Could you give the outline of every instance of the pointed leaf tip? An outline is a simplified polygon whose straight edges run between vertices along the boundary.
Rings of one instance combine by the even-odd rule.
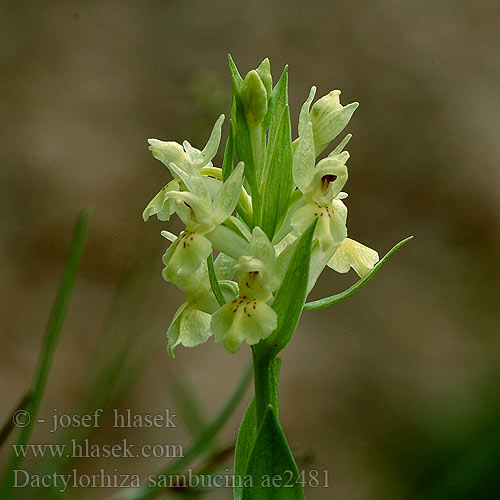
[[[353,295],[369,282],[380,269],[384,263],[388,260],[391,255],[413,238],[413,234],[398,243],[375,265],[371,272],[359,280],[346,290],[337,294],[319,300],[306,303],[303,309],[305,311],[325,308],[335,304]]]

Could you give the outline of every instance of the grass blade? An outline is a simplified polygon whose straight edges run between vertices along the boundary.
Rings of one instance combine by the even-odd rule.
[[[31,390],[31,398],[26,408],[31,420],[29,424],[21,429],[16,444],[21,445],[27,444],[31,435],[46,384],[60,332],[64,323],[82,254],[85,243],[89,219],[88,211],[82,210],[77,219],[73,233],[65,269],[63,273],[45,332],[41,351]],[[19,457],[12,451],[0,489],[0,498],[8,500],[12,494],[13,470],[19,468],[23,458],[21,453]]]
[[[168,369],[168,393],[172,395],[176,408],[179,408],[182,418],[189,432],[193,437],[197,437],[200,429],[205,428],[207,423],[205,417],[205,412],[194,388],[184,373],[178,374],[176,369]]]
[[[22,411],[20,410],[25,410],[29,403],[31,398],[31,393],[27,392],[22,398],[19,402],[15,409],[10,413],[7,419],[2,427],[0,431],[0,448],[4,443],[10,434],[15,427],[13,419],[17,412]]]
[[[174,461],[156,475],[156,477],[177,474],[182,470],[193,460],[201,455],[210,445],[213,439],[230,417],[242,399],[250,383],[252,371],[250,366],[248,366],[235,389],[224,406],[193,443],[185,452],[184,456]],[[123,491],[111,498],[114,500],[148,500],[157,496],[165,492],[164,487],[150,483],[138,492]]]

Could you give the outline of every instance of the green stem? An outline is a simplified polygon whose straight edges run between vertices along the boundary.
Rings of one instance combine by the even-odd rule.
[[[264,153],[263,140],[262,125],[259,123],[254,125],[249,123],[250,138],[255,169],[257,176],[257,181],[260,185],[262,175],[263,151]]]
[[[280,365],[280,359],[258,350],[256,347],[252,347],[252,353],[254,377],[255,401],[256,405],[257,427],[260,425],[265,415],[268,406],[271,405],[275,411],[276,415],[279,415],[278,392],[279,373]]]
[[[254,375],[255,401],[256,401],[257,426],[259,426],[263,419],[267,407],[270,403],[269,384],[268,369],[269,371],[269,361],[265,358],[259,358],[254,348],[252,352]]]
[[[261,207],[261,202],[260,197],[259,186],[257,180],[256,175],[251,175],[249,179],[250,189],[252,198],[253,218],[253,227],[261,225],[262,218]]]
[[[213,252],[207,257],[207,264],[210,284],[213,292],[220,306],[223,306],[226,302],[222,292],[220,288],[218,280],[214,269]]]

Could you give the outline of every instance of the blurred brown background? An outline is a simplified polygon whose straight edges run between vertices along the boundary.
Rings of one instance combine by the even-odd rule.
[[[33,2],[20,0],[0,2],[0,117],[1,123],[0,244],[2,276],[0,378],[1,414],[7,416],[29,384],[76,215],[81,205],[91,205],[93,217],[88,245],[41,413],[50,417],[53,408],[68,412],[77,407],[85,391],[87,372],[102,351],[101,336],[117,288],[139,255],[153,265],[143,300],[133,313],[124,305],[125,325],[116,327],[116,338],[133,324],[131,352],[140,354],[137,382],[120,405],[140,413],[176,407],[169,390],[169,372],[186,377],[198,391],[209,416],[220,406],[250,355],[247,347],[234,357],[212,342],[193,350],[179,348],[175,361],[167,357],[164,333],[182,296],[161,278],[162,224],[141,222],[142,209],[169,178],[166,169],[151,157],[145,140],[150,137],[190,142],[201,148],[219,112],[229,113],[230,87],[226,55],[230,51],[243,74],[269,56],[276,81],[285,63],[290,65],[290,102],[294,121],[311,85],[317,85],[319,96],[339,87],[343,103],[361,102],[348,129],[350,133],[349,234],[384,254],[395,242],[412,233],[416,238],[392,258],[373,282],[356,296],[329,310],[305,313],[295,338],[283,355],[282,422],[301,466],[329,471],[331,488],[308,490],[309,499],[368,500],[414,498],[458,468],[457,462],[500,424],[499,262],[500,46],[498,2],[405,0],[333,2],[235,1]],[[340,291],[356,278],[326,271],[314,297]],[[153,472],[164,462],[147,460],[106,464],[131,472]],[[126,434],[138,440],[165,442],[165,434],[141,431]],[[472,498],[495,498],[488,475]],[[235,436],[242,408],[223,434],[229,443]],[[35,441],[44,442],[49,434],[45,426],[36,426]],[[180,428],[173,441],[188,442],[187,434]],[[82,463],[83,471],[98,469],[95,463]],[[228,490],[218,492],[213,498],[231,498]],[[110,441],[110,435],[103,431],[99,439]],[[94,490],[87,498],[104,497]]]

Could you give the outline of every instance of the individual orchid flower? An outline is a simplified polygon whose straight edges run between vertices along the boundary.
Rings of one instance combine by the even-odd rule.
[[[350,238],[347,238],[336,247],[332,256],[327,265],[339,273],[346,273],[352,267],[360,277],[366,276],[373,268],[379,260],[379,256],[376,251]]]
[[[183,170],[186,164],[200,171],[203,167],[212,165],[211,161],[217,153],[220,144],[222,124],[225,118],[223,113],[216,122],[206,145],[201,151],[191,145],[188,141],[184,141],[182,145],[172,141],[163,141],[156,139],[148,139],[149,148],[155,158],[162,162],[169,170],[172,162]],[[172,176],[176,177],[176,173],[172,172]]]
[[[268,109],[268,101],[270,97],[272,89],[272,78],[270,70],[270,64],[269,59],[265,58],[258,68],[247,73],[242,84],[242,96],[245,102],[248,116],[250,123],[260,124],[264,119]]]
[[[276,271],[277,261],[274,247],[261,229],[257,226],[253,231],[248,250],[248,255],[241,256],[234,268],[237,275],[239,290],[239,295],[216,311],[212,317],[211,327],[214,333],[216,341],[222,342],[229,352],[237,352],[242,342],[246,341],[249,345],[255,345],[261,340],[267,338],[277,326],[277,314],[268,304],[279,281]]]
[[[170,197],[170,192],[175,191],[179,191],[180,187],[180,182],[176,179],[174,179],[165,186],[160,191],[149,203],[143,213],[143,217],[144,221],[148,221],[149,217],[155,214],[160,221],[168,221],[176,209],[176,203],[175,199]]]
[[[174,178],[155,196],[147,206],[143,213],[143,218],[146,222],[151,215],[156,215],[159,220],[164,221],[168,221],[170,217],[176,210],[176,201],[168,195],[172,191],[180,191],[184,187],[182,182],[176,172],[171,167],[172,164],[185,171],[188,167],[200,172],[202,168],[212,167],[212,160],[217,153],[219,147],[221,136],[221,130],[225,115],[221,115],[215,124],[205,148],[201,151],[191,145],[188,141],[184,141],[182,145],[172,141],[162,141],[155,139],[148,140],[150,150],[155,158],[161,161],[170,171]]]
[[[239,105],[233,100],[233,106],[240,107],[241,113],[235,111],[232,119],[239,123],[242,119],[248,129],[250,146],[245,155],[240,158],[259,176],[262,170],[265,152],[266,143],[262,128],[269,109],[269,102],[272,91],[272,78],[269,59],[265,58],[257,69],[252,70],[247,73],[243,80],[235,67],[233,76],[237,82],[239,98],[238,97]],[[254,192],[257,187],[255,181],[251,180],[253,173],[248,172],[245,174],[249,177],[250,187]]]
[[[316,92],[316,87],[313,86],[308,97],[301,110],[299,118],[299,135],[302,135],[302,130],[308,122],[312,123],[315,151],[317,157],[329,144],[334,139],[338,136],[347,125],[354,112],[360,103],[355,102],[345,106],[340,105],[340,90],[334,90],[314,103],[310,110],[311,104]]]
[[[313,289],[319,277],[325,268],[327,266],[340,273],[346,273],[352,267],[361,278],[370,273],[379,259],[377,252],[349,238],[345,238],[341,243],[323,251],[318,244],[314,245],[312,252],[308,278],[308,293]]]
[[[326,250],[346,239],[347,234],[346,223],[347,209],[341,200],[347,196],[341,191],[347,180],[348,175],[345,163],[350,155],[346,152],[323,159],[315,167],[315,154],[312,124],[311,121],[304,126],[293,156],[293,175],[295,183],[304,196],[296,205],[295,210],[291,218],[291,226],[300,235],[317,219],[317,224],[314,237],[319,243],[322,250]]]
[[[182,181],[188,190],[184,191],[169,191],[168,196],[178,202],[177,213],[186,226],[186,230],[181,233],[164,254],[163,259],[165,266],[164,277],[170,281],[175,282],[177,274],[181,272],[185,273],[194,272],[208,256],[212,249],[212,244],[206,236],[229,217],[234,210],[238,200],[242,184],[243,172],[243,163],[239,164],[224,183],[219,183],[220,187],[213,197],[206,178],[189,165],[185,164],[185,171],[171,162],[170,167]]]
[[[174,357],[174,348],[180,344],[186,347],[193,347],[206,342],[212,334],[210,327],[211,315],[219,306],[211,289],[206,262],[203,262],[194,273],[178,273],[175,278],[175,284],[186,294],[186,300],[178,309],[167,332],[168,344],[168,352],[171,357]]]

